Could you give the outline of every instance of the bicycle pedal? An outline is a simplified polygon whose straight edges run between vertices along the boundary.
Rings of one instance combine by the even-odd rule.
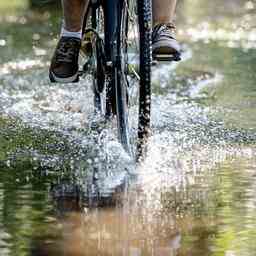
[[[162,62],[167,62],[176,61],[176,62],[181,60],[181,58],[180,54],[173,54],[175,55],[171,54],[153,54],[153,61]]]

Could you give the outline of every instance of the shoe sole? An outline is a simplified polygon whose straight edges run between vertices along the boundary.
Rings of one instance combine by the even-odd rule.
[[[153,44],[152,47],[152,51],[153,59],[159,61],[177,61],[181,60],[180,53],[180,52],[170,47],[166,46],[166,42],[162,41],[160,41],[158,42]]]
[[[165,50],[166,51],[170,52],[170,49],[173,49],[175,51],[180,52],[180,46],[177,42],[177,41],[173,39],[174,40],[159,40],[153,43],[152,45],[152,49],[153,51],[160,48],[161,49]]]
[[[54,82],[59,83],[74,83],[79,81],[79,72],[78,72],[74,75],[70,77],[64,78],[57,77],[53,72],[50,72],[49,75],[50,81],[54,83]]]
[[[157,61],[161,61],[159,62],[164,61],[162,62],[168,61],[166,62],[173,61],[180,61],[181,59],[180,54],[178,53],[176,54],[153,54],[153,60]]]

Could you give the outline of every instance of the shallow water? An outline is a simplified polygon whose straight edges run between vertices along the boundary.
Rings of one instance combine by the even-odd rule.
[[[0,4],[0,171],[0,255],[145,255],[197,255],[256,256],[255,239],[256,208],[255,188],[256,153],[255,72],[256,47],[255,30],[255,1],[216,1],[212,3],[200,0],[179,1],[177,20],[179,37],[184,41],[183,61],[177,64],[156,66],[153,72],[152,135],[150,139],[148,156],[142,164],[136,167],[117,142],[111,124],[106,124],[99,118],[94,118],[90,88],[91,80],[87,78],[78,84],[64,85],[50,84],[46,75],[50,57],[53,50],[60,17],[56,8],[28,11],[21,1],[16,1],[16,5]]]

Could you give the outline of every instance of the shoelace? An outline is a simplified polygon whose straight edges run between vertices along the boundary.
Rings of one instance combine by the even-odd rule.
[[[58,62],[64,62],[71,63],[75,57],[79,53],[79,49],[77,45],[78,43],[74,40],[71,40],[67,41],[61,41],[59,46],[57,50],[56,58]]]
[[[152,34],[153,40],[159,35],[164,36],[171,38],[175,38],[173,36],[173,34],[175,30],[175,25],[172,23],[168,23],[166,24],[160,24],[156,25],[153,31],[153,36]]]

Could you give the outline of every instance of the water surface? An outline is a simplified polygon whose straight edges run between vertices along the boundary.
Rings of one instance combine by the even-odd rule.
[[[255,190],[256,151],[255,116],[255,73],[256,45],[254,20],[256,14],[254,1],[179,1],[177,18],[178,36],[184,43],[183,62],[176,64],[154,66],[153,79],[153,92],[152,135],[150,139],[148,156],[142,164],[136,167],[117,142],[112,126],[93,116],[91,82],[89,77],[77,84],[64,85],[50,84],[47,75],[49,61],[55,45],[61,16],[56,7],[29,10],[22,0],[0,5],[0,189],[0,255],[75,255],[160,255],[255,256],[255,242],[256,205]]]

